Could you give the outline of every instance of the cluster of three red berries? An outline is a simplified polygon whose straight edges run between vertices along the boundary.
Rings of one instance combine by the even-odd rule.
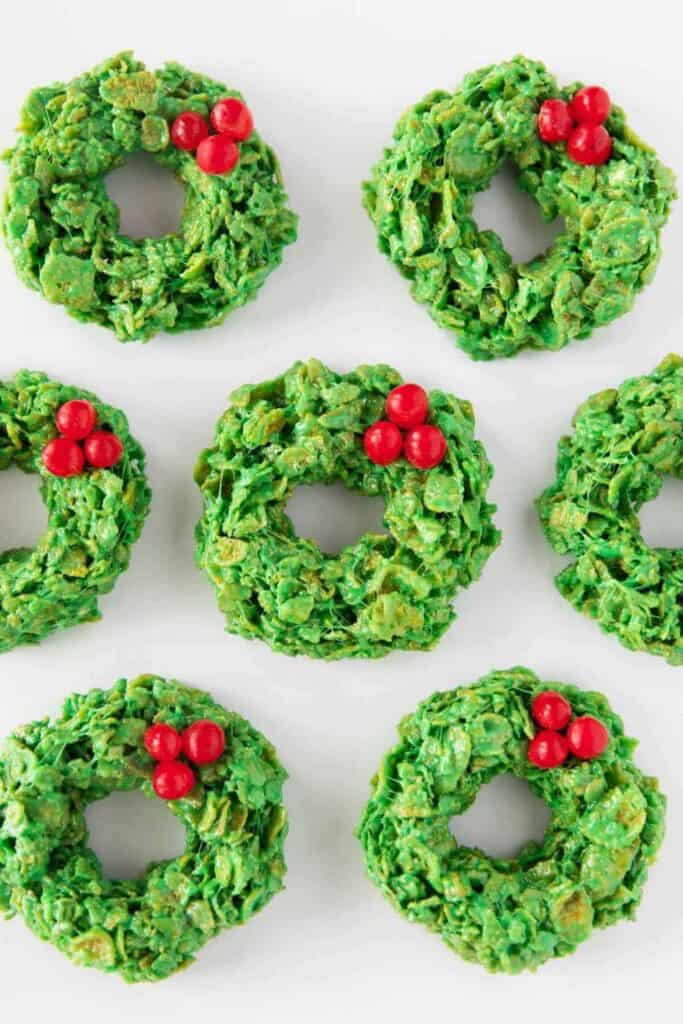
[[[253,131],[253,117],[248,107],[239,98],[227,97],[217,101],[210,112],[210,123],[216,134],[210,134],[210,127],[202,115],[193,111],[185,111],[176,117],[171,128],[171,140],[174,146],[182,150],[196,153],[197,164],[206,174],[219,175],[231,172],[239,161],[240,151],[237,143],[247,139]]]
[[[426,470],[433,468],[444,459],[447,448],[447,442],[440,428],[425,422],[429,412],[429,399],[426,391],[417,384],[407,383],[393,389],[387,397],[385,408],[389,420],[379,420],[366,429],[364,436],[364,449],[369,459],[375,464],[386,465],[396,461],[402,453],[415,468]]]
[[[181,733],[167,723],[157,723],[149,727],[144,734],[144,745],[147,752],[158,763],[153,771],[152,784],[155,792],[161,799],[168,800],[180,799],[188,795],[195,785],[195,774],[189,764],[178,759],[182,753],[188,761],[199,766],[208,765],[219,759],[225,750],[225,734],[221,726],[209,719],[202,719],[195,722]]]
[[[533,719],[541,728],[528,745],[528,760],[537,767],[544,769],[557,767],[565,762],[570,753],[581,760],[591,760],[604,752],[609,742],[609,734],[603,723],[589,715],[572,718],[573,712],[570,702],[561,694],[556,691],[543,691],[532,700],[531,711]]]
[[[74,399],[62,404],[57,412],[55,420],[60,436],[49,441],[42,450],[42,460],[45,467],[51,474],[61,477],[69,477],[78,475],[83,471],[86,461],[92,468],[110,468],[120,461],[124,451],[122,441],[111,431],[95,430],[97,415],[95,408],[89,401],[82,399]]]
[[[609,159],[612,149],[612,138],[604,126],[611,109],[610,97],[605,89],[595,85],[582,88],[575,94],[570,103],[558,98],[546,100],[541,106],[538,116],[538,131],[542,140],[549,143],[566,141],[568,156],[576,162],[586,165],[602,165]]]

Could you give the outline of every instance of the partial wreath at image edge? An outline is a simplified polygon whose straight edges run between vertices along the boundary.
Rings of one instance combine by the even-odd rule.
[[[0,915],[22,917],[31,931],[79,965],[117,974],[126,982],[156,982],[188,967],[205,944],[224,930],[244,924],[284,888],[284,845],[289,823],[281,793],[287,775],[269,741],[239,714],[225,709],[205,692],[152,674],[129,680],[120,679],[110,688],[69,695],[56,719],[45,718],[14,729],[0,747]],[[178,857],[151,863],[140,878],[123,880],[108,878],[90,844],[84,813],[88,805],[118,792],[140,791],[148,799],[161,799],[187,830],[186,850]]]
[[[511,357],[525,347],[555,351],[574,338],[583,339],[630,310],[639,291],[653,278],[660,255],[660,233],[677,192],[674,175],[630,128],[623,110],[612,103],[604,88],[576,83],[561,89],[542,63],[520,57],[467,74],[456,92],[434,91],[406,112],[395,127],[393,140],[363,186],[363,203],[377,231],[378,247],[410,282],[413,299],[425,305],[438,325],[454,333],[457,344],[475,360]],[[472,216],[475,195],[486,188],[507,159],[515,166],[518,186],[533,198],[546,222],[562,218],[565,228],[546,253],[516,266],[495,231],[479,229]]]
[[[535,970],[554,958],[569,956],[597,929],[635,918],[651,866],[664,838],[666,802],[656,779],[643,774],[633,762],[636,741],[625,734],[623,723],[602,694],[562,683],[543,682],[529,669],[519,666],[490,673],[475,683],[431,695],[398,724],[398,743],[385,755],[371,784],[371,794],[358,829],[368,876],[396,910],[408,920],[435,932],[455,954],[492,972],[512,974]],[[487,782],[506,772],[524,780],[553,813],[543,839],[527,843],[514,858],[497,858],[457,841],[458,816],[468,811]]]
[[[296,240],[297,216],[289,209],[277,157],[254,129],[253,116],[238,92],[171,61],[154,73],[125,51],[68,82],[33,89],[21,110],[18,141],[4,156],[10,167],[0,226],[20,280],[77,319],[110,328],[121,342],[146,341],[160,331],[172,333],[219,325],[229,313],[254,298],[270,272],[281,263],[283,248]],[[186,194],[179,232],[156,238],[134,239],[119,232],[119,209],[106,192],[106,175],[141,150],[177,177]]]
[[[87,391],[52,380],[44,373],[21,370],[11,379],[0,382],[0,471],[15,466],[26,473],[37,474],[48,518],[46,528],[33,548],[12,549],[0,553],[0,653],[22,644],[36,644],[54,631],[100,618],[99,598],[112,590],[119,575],[128,568],[132,547],[139,537],[150,506],[151,494],[146,475],[144,450],[131,434],[125,414]]]
[[[596,621],[604,632],[615,635],[625,648],[663,657],[671,666],[683,666],[683,548],[652,548],[643,540],[638,513],[643,503],[656,499],[665,477],[683,478],[683,357],[672,353],[650,374],[628,379],[617,388],[609,388],[592,395],[577,410],[572,420],[573,432],[559,440],[556,467],[557,478],[536,501],[544,533],[555,551],[575,558],[554,580],[558,590],[576,609]]]
[[[276,652],[333,660],[348,657],[378,658],[397,650],[427,650],[433,648],[456,617],[452,599],[479,576],[500,539],[486,495],[493,470],[482,444],[474,437],[474,415],[470,403],[438,389],[427,392],[418,385],[403,382],[397,371],[386,365],[364,365],[342,375],[313,359],[295,364],[275,379],[242,386],[231,395],[231,404],[218,421],[213,445],[200,454],[195,473],[205,507],[196,532],[196,559],[214,587],[227,632],[265,641]],[[367,533],[335,556],[324,553],[314,540],[298,537],[285,507],[296,486],[317,483],[330,484],[338,480],[355,493],[385,499],[384,523],[389,535]]]

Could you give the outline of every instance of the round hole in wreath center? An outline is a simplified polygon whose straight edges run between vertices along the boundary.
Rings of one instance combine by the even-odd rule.
[[[503,774],[496,777],[481,789],[470,808],[462,814],[451,819],[449,829],[460,845],[479,849],[492,857],[502,859],[514,858],[527,843],[533,840],[541,843],[551,818],[550,808],[535,794],[524,780],[509,774]]]
[[[32,548],[46,529],[48,517],[47,510],[40,496],[36,474],[22,472],[17,466],[11,466],[0,473],[0,504],[2,508],[2,525],[0,529],[0,552],[24,548]]]
[[[151,863],[176,858],[184,852],[186,844],[185,828],[162,800],[147,798],[139,791],[116,792],[104,799],[91,804],[86,808],[85,816],[89,834],[89,844],[100,860],[104,875],[111,879],[123,880],[141,877]]]
[[[543,220],[538,204],[525,192],[521,190],[517,182],[515,169],[509,164],[505,164],[495,176],[486,190],[477,193],[474,200],[473,216],[479,230],[489,229],[497,232],[515,265],[525,263],[544,253],[566,227],[561,217],[549,223]]]
[[[646,544],[651,547],[668,548],[683,548],[683,480],[668,476],[663,479],[661,490],[655,499],[644,504],[639,513],[641,532]]]
[[[138,152],[130,155],[124,165],[111,172],[106,178],[106,189],[109,196],[118,207],[120,217],[119,232],[134,239],[162,237],[179,231],[184,203],[184,189],[173,173],[154,160],[149,154]]]
[[[388,530],[383,526],[384,500],[379,497],[368,497],[350,491],[339,480],[329,485],[322,484],[302,485],[296,489],[286,506],[286,512],[292,521],[298,536],[303,539],[313,539],[326,554],[336,555],[345,548],[355,543],[364,533],[388,535]]]

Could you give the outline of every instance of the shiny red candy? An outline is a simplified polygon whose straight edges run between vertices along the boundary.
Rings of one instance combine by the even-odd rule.
[[[566,760],[569,750],[567,741],[562,734],[551,730],[541,730],[530,742],[528,748],[528,760],[537,767],[543,769],[558,767]]]
[[[207,137],[201,141],[197,149],[196,157],[199,168],[207,174],[220,175],[231,172],[239,161],[239,150],[235,142],[229,136],[220,134]]]
[[[609,744],[609,734],[605,726],[598,720],[591,716],[583,716],[575,719],[569,726],[566,733],[568,745],[572,754],[583,760],[592,759],[602,754]]]
[[[233,96],[217,101],[212,110],[210,117],[211,123],[216,132],[226,135],[236,141],[246,140],[252,133],[254,124],[251,112],[243,102]]]
[[[182,741],[180,734],[170,725],[163,723],[158,723],[149,727],[144,734],[144,744],[149,756],[158,761],[174,761],[181,753]]]
[[[404,454],[407,460],[418,469],[427,470],[433,468],[441,462],[446,454],[447,446],[446,440],[440,428],[426,423],[413,428],[406,434],[404,442]]]
[[[203,719],[194,723],[185,730],[182,736],[182,750],[186,757],[195,764],[204,765],[212,763],[219,759],[225,750],[225,734],[221,726],[211,720]]]
[[[605,89],[599,86],[591,85],[583,88],[574,95],[569,106],[569,111],[573,119],[580,124],[600,125],[607,119],[611,108],[611,103],[609,95]]]
[[[186,151],[195,151],[202,140],[209,135],[209,126],[201,115],[192,111],[186,111],[177,116],[171,126],[171,141],[176,148]]]
[[[566,102],[560,99],[550,99],[543,102],[538,115],[538,130],[540,138],[545,142],[552,143],[567,140],[574,126],[569,106]]]
[[[411,428],[425,422],[429,409],[429,399],[425,390],[417,384],[407,383],[394,388],[387,397],[386,404],[386,411],[390,421],[404,429]]]
[[[51,474],[61,477],[70,477],[78,475],[84,470],[84,457],[82,449],[76,441],[66,437],[58,437],[47,443],[42,451],[42,460],[45,467]]]
[[[534,699],[531,706],[532,715],[537,724],[547,730],[563,730],[571,718],[572,711],[570,703],[559,693],[555,691],[545,691],[538,694]]]
[[[152,778],[152,784],[155,792],[162,800],[173,800],[180,799],[188,795],[194,787],[195,781],[195,775],[191,768],[183,762],[173,760],[161,762],[155,767]]]
[[[612,138],[602,125],[590,124],[580,124],[572,131],[567,143],[567,153],[572,160],[583,165],[596,166],[604,164],[610,157],[612,149]]]
[[[59,409],[56,415],[56,425],[61,435],[72,440],[82,440],[90,434],[96,424],[96,412],[92,404],[85,400],[76,399],[64,403]]]
[[[400,456],[403,445],[403,437],[396,424],[386,421],[378,421],[366,429],[364,436],[364,449],[369,459],[374,463],[380,465],[386,465],[393,462]]]
[[[115,434],[105,430],[92,432],[86,440],[84,446],[85,458],[90,465],[96,468],[110,468],[120,461],[123,454],[123,444]]]

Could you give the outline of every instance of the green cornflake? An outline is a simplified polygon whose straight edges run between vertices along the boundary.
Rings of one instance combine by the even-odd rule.
[[[125,415],[85,390],[50,380],[44,373],[21,370],[10,381],[0,383],[0,471],[13,465],[28,473],[40,475],[40,492],[48,513],[47,527],[34,548],[11,549],[0,554],[0,652],[5,652],[22,643],[37,643],[55,630],[99,619],[98,598],[112,590],[117,578],[129,565],[131,547],[139,536],[150,505],[151,493],[146,479],[144,453],[138,442],[131,436]],[[96,409],[98,427],[115,433],[124,445],[123,458],[111,469],[86,469],[78,476],[62,478],[50,474],[43,465],[41,455],[44,445],[57,435],[55,416],[62,403],[79,398],[88,399]]]
[[[662,656],[673,666],[683,666],[683,548],[649,548],[642,537],[638,513],[644,503],[657,497],[665,476],[683,477],[683,358],[670,354],[650,375],[627,380],[618,388],[598,392],[579,407],[573,419],[574,433],[560,438],[556,467],[557,479],[540,497],[537,503],[544,532],[557,553],[575,556],[575,561],[556,576],[557,589],[577,609],[597,621],[605,632],[614,633],[626,648]]]
[[[56,722],[45,719],[16,729],[0,749],[0,910],[7,918],[20,913],[31,930],[79,964],[119,974],[128,982],[158,981],[191,964],[198,949],[221,931],[245,922],[283,888],[287,815],[281,799],[286,774],[269,742],[240,716],[221,707],[207,693],[148,674],[131,681],[121,679],[111,688],[68,697]],[[167,803],[168,809],[184,824],[187,835],[186,851],[177,858],[150,864],[142,877],[128,881],[105,878],[97,855],[90,849],[84,811],[88,805],[117,791],[139,790],[156,801],[151,781],[154,765],[143,746],[143,735],[149,725],[163,721],[180,731],[201,718],[209,718],[225,729],[226,751],[216,763],[194,769],[198,781],[187,798]]]
[[[539,138],[536,119],[543,100],[556,97],[570,100],[582,83],[561,89],[542,64],[521,57],[468,74],[456,93],[433,92],[405,113],[396,126],[394,140],[364,185],[364,204],[377,230],[379,248],[411,283],[412,297],[425,304],[436,323],[456,334],[458,344],[474,359],[486,360],[516,354],[522,347],[555,350],[630,311],[637,293],[651,280],[660,254],[660,234],[676,192],[674,176],[627,126],[623,110],[613,106],[606,125],[613,139],[613,154],[606,164],[596,167],[578,165],[567,156],[565,144],[548,145]],[[545,221],[562,218],[566,228],[547,252],[526,263],[516,265],[493,230],[479,230],[472,216],[475,194],[485,190],[507,160],[516,167],[518,186],[535,200]]]
[[[9,181],[0,218],[1,229],[21,280],[80,320],[109,327],[121,341],[147,340],[160,331],[177,332],[220,324],[229,313],[254,297],[268,275],[281,261],[284,246],[295,241],[297,217],[288,208],[277,158],[256,132],[240,145],[240,161],[230,174],[217,176],[201,172],[194,155],[170,145],[169,126],[178,114],[191,109],[207,118],[217,99],[241,94],[172,62],[153,74],[125,51],[68,83],[37,88],[28,96],[21,113],[20,138],[6,156],[9,166]],[[134,239],[119,233],[119,210],[106,191],[105,177],[138,150],[147,150],[159,164],[174,174],[185,188],[185,204],[179,232],[158,238]]]
[[[490,517],[496,508],[485,500],[493,470],[481,443],[474,439],[474,416],[469,403],[439,390],[430,393],[430,421],[440,427],[448,442],[447,456],[437,469],[424,473],[401,459],[385,467],[372,464],[363,450],[365,428],[384,416],[386,396],[402,379],[389,365],[364,365],[347,374],[336,374],[318,361],[298,362],[276,379],[239,388],[217,425],[214,444],[200,455],[194,475],[204,499],[204,511],[197,528],[197,561],[214,586],[229,632],[266,641],[276,652],[320,658],[381,657],[393,650],[425,650],[434,646],[456,616],[450,604],[458,591],[476,579],[501,538]],[[356,493],[385,499],[384,524],[390,535],[367,534],[335,556],[325,554],[313,540],[298,538],[284,508],[297,486],[338,481]]]
[[[120,55],[114,60],[120,60],[122,56],[129,66],[121,75],[108,75],[102,82],[99,89],[100,97],[110,106],[150,113],[158,108],[160,97],[158,93],[158,88],[157,80],[154,74],[146,70],[138,71],[132,70],[132,62],[128,54]]]
[[[168,123],[163,118],[156,116],[148,116],[143,118],[140,128],[141,142],[142,148],[150,152],[158,152],[166,148],[169,144],[170,135]]]
[[[95,265],[89,260],[63,254],[55,248],[51,248],[47,253],[40,272],[40,283],[44,296],[50,301],[68,306],[73,310],[86,311],[93,307],[96,302],[95,283]]]
[[[543,683],[529,669],[518,667],[491,673],[472,685],[433,695],[399,723],[399,742],[383,759],[358,831],[369,876],[401,914],[437,933],[455,953],[492,971],[514,974],[571,953],[596,929],[634,918],[648,873],[663,839],[666,802],[655,779],[642,775],[632,760],[636,741],[625,736],[622,722],[601,694],[555,683]],[[450,830],[450,822],[471,807],[481,787],[503,772],[522,778],[553,813],[543,841],[527,843],[514,859],[492,858],[481,850],[460,845]],[[529,715],[533,696],[548,688],[561,692],[571,703],[575,715],[592,715],[603,722],[611,735],[607,750],[596,759],[581,762],[571,756],[561,767],[544,771],[527,760],[528,742],[537,730]]]

